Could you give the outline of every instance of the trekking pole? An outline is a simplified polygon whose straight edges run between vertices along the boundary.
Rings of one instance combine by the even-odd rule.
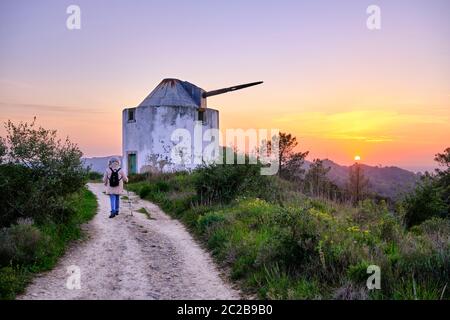
[[[129,194],[129,190],[127,188],[127,195],[130,212],[130,215],[133,216],[133,212],[132,208],[131,199]]]

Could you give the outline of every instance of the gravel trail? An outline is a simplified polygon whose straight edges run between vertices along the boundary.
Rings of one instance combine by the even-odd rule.
[[[121,213],[113,219],[109,219],[109,197],[103,194],[104,188],[102,184],[91,183],[87,186],[97,197],[99,205],[97,215],[83,227],[87,235],[87,239],[75,242],[61,259],[54,269],[36,277],[23,294],[17,299],[240,299],[240,293],[231,287],[220,275],[209,254],[196,243],[181,223],[169,217],[155,205],[138,197],[130,192],[132,206],[131,210],[126,200],[121,200]],[[68,279],[71,275],[70,266],[80,267],[80,289],[68,289],[66,285]],[[145,207],[150,216],[135,211]],[[129,215],[133,209],[133,216]]]

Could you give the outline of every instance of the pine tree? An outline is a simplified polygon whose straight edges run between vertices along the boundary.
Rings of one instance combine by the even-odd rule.
[[[278,156],[279,168],[278,172],[278,176],[291,181],[301,182],[303,175],[305,171],[303,167],[305,159],[309,152],[310,151],[302,152],[294,152],[294,150],[298,144],[297,138],[290,133],[286,133],[280,132],[278,138],[279,147]],[[271,141],[266,142],[262,142],[265,144],[264,148],[269,154],[271,151]]]
[[[314,159],[305,177],[305,192],[309,193],[310,195],[322,197],[331,197],[330,193],[332,182],[328,179],[327,174],[331,169],[330,167],[326,168],[323,164],[323,161],[319,159]]]

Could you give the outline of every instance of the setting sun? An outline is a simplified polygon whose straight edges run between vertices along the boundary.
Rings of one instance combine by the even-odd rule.
[[[358,155],[357,154],[354,158],[355,161],[360,161],[361,159],[362,158]]]

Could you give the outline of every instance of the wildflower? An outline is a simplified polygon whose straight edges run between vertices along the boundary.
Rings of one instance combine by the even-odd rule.
[[[347,230],[347,231],[352,232],[359,232],[360,230],[361,229],[357,226],[350,226],[352,227],[348,227]]]

